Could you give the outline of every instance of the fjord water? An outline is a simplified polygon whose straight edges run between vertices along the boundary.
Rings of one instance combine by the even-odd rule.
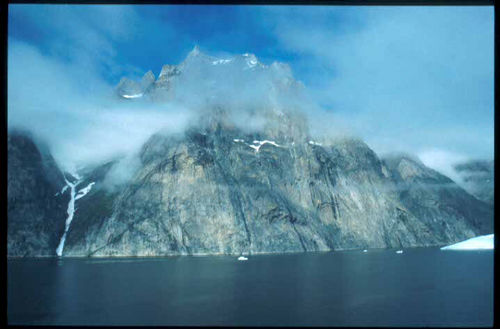
[[[154,258],[58,259],[8,259],[8,324],[82,325],[233,325],[256,326],[266,325],[303,326],[491,326],[493,322],[493,250],[465,251],[444,251],[437,248],[415,248],[398,255],[394,250],[344,251],[340,252],[250,256],[248,261],[238,261],[236,257],[224,256]]]

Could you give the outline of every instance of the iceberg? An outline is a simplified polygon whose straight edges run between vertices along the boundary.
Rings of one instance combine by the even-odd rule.
[[[241,256],[239,257],[238,258],[239,261],[244,261],[248,260],[248,258],[243,256]]]
[[[451,245],[447,246],[441,248],[441,250],[467,250],[490,249],[494,249],[494,233],[489,235],[479,236]]]

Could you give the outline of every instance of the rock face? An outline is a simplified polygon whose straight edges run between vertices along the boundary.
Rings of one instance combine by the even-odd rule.
[[[262,134],[246,135],[236,128],[217,124],[203,129],[193,129],[180,136],[155,135],[144,145],[141,155],[142,167],[132,181],[120,191],[94,197],[104,204],[101,215],[76,213],[75,224],[70,230],[64,256],[88,256],[210,254],[270,253],[370,248],[393,248],[450,244],[484,233],[492,232],[492,208],[472,197],[446,177],[426,167],[417,160],[405,157],[380,160],[368,146],[359,140],[346,139],[324,146],[307,139],[293,141],[271,140]],[[94,212],[97,204],[89,197]]]
[[[397,156],[384,161],[389,170],[389,176],[394,182],[398,191],[399,198],[404,205],[423,222],[435,232],[439,232],[445,239],[451,239],[461,232],[467,231],[467,227],[462,223],[468,223],[475,227],[475,232],[481,234],[493,233],[492,206],[478,200],[456,184],[449,178],[427,167],[423,163],[408,156]],[[449,221],[440,221],[439,217],[446,217]]]
[[[195,122],[183,133],[175,135],[155,134],[142,147],[137,171],[131,179],[112,189],[106,188],[106,179],[119,162],[114,161],[79,173],[81,178],[75,177],[76,209],[65,240],[62,256],[154,256],[200,254],[246,254],[449,245],[478,235],[493,232],[493,210],[491,206],[473,197],[448,178],[426,167],[417,159],[404,155],[380,159],[364,142],[355,139],[315,140],[310,135],[304,114],[294,108],[293,96],[303,87],[293,79],[289,67],[283,64],[262,65],[253,55],[246,54],[226,59],[211,58],[194,49],[181,64],[164,66],[156,82],[152,73],[146,74],[141,83],[122,80],[118,89],[133,95],[141,94],[141,101],[187,101],[198,92],[209,95],[208,100],[194,104],[202,111],[199,122]],[[63,232],[66,215],[63,210],[69,201],[66,192],[63,206],[53,196],[64,184],[55,165],[45,166],[34,144],[24,139],[17,141],[9,139],[9,255],[53,255]],[[258,103],[242,103],[230,97],[231,85],[237,85],[237,89],[256,88],[265,101]],[[245,112],[262,118],[257,129],[246,129]],[[238,104],[255,105],[244,111],[237,108]],[[237,95],[254,99],[257,92]],[[31,181],[37,182],[42,188],[27,187]]]
[[[494,201],[494,160],[475,160],[455,165],[454,168],[460,175],[467,190],[478,199],[493,205]]]
[[[68,201],[67,195],[61,195],[60,191],[65,184],[63,176],[51,156],[46,152],[41,152],[30,136],[23,132],[15,131],[8,135],[8,184],[7,188],[8,204],[8,225],[7,246],[8,256],[53,256],[63,230],[66,216],[66,208]]]

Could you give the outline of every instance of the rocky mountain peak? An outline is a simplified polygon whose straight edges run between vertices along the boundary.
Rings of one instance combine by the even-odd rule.
[[[171,65],[167,64],[163,66],[158,78],[159,81],[167,79],[175,75],[181,74],[176,65]]]
[[[195,45],[191,51],[189,52],[188,57],[193,57],[197,56],[201,54],[201,52],[198,45]]]
[[[159,101],[170,100],[177,97],[183,91],[189,93],[193,86],[200,90],[193,90],[197,95],[202,94],[209,98],[213,96],[214,91],[219,92],[218,97],[224,97],[220,93],[225,93],[230,96],[236,91],[245,89],[249,91],[249,85],[257,86],[268,94],[285,92],[292,88],[300,85],[294,78],[290,67],[286,64],[276,62],[269,66],[262,64],[254,54],[248,53],[233,56],[217,57],[211,56],[201,52],[198,46],[195,46],[181,63],[177,65],[166,64],[162,68],[157,80],[155,80],[154,74],[150,71],[138,82],[125,78],[121,80],[117,87],[118,93],[122,98],[140,98]]]
[[[154,75],[152,71],[150,70],[146,73],[145,73],[141,80],[141,87],[144,91],[148,89],[155,81],[156,80]]]

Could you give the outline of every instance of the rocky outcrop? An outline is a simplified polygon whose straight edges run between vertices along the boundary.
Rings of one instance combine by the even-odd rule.
[[[64,229],[68,199],[67,194],[61,194],[61,190],[65,184],[63,175],[46,148],[42,152],[26,132],[14,131],[8,134],[8,176],[7,197],[8,219],[7,250],[8,256],[53,256],[61,235]]]
[[[493,217],[492,206],[475,198],[450,179],[436,171],[429,168],[419,161],[409,156],[395,156],[384,161],[389,170],[389,176],[394,181],[400,201],[430,229],[435,232],[439,232],[443,239],[451,239],[458,234],[469,231],[471,223],[476,234],[488,234],[493,232]],[[446,222],[440,219],[447,218]]]

